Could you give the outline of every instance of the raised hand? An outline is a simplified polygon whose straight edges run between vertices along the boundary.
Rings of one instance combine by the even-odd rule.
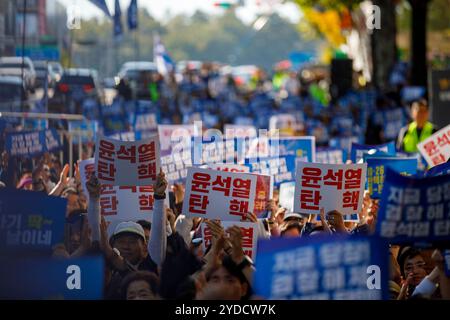
[[[156,182],[154,186],[154,194],[160,197],[164,197],[168,184],[167,180],[166,180],[164,172],[160,168],[160,173],[158,174]]]
[[[86,187],[88,191],[90,197],[94,198],[98,198],[100,194],[100,188],[101,186],[98,179],[95,174],[95,171],[90,177],[90,178],[86,183]]]

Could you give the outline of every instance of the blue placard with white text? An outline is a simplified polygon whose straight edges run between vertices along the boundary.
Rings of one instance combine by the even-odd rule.
[[[280,238],[258,241],[256,259],[256,270],[254,276],[254,289],[256,295],[266,299],[283,299],[294,300],[298,299],[313,300],[380,300],[388,298],[388,250],[387,243],[376,237],[352,237],[328,236],[313,238]]]
[[[450,175],[445,175],[421,178],[405,176],[401,175],[388,167],[379,208],[376,233],[382,237],[388,239],[390,243],[396,243],[422,241],[429,243],[433,241],[450,241]]]
[[[68,300],[97,300],[103,298],[104,264],[103,257],[90,256],[76,259],[36,258],[19,259],[11,258],[5,259],[0,257],[0,299],[23,299]]]
[[[41,251],[50,252],[53,245],[64,241],[64,228],[67,200],[63,198],[48,196],[42,193],[6,188],[0,189],[0,250],[15,251],[29,250],[30,251]]]
[[[353,163],[357,163],[360,159],[362,159],[364,152],[367,151],[372,150],[385,152],[392,155],[395,155],[395,144],[392,140],[391,142],[385,144],[377,145],[369,145],[354,143],[352,143],[351,150],[350,158]]]
[[[10,156],[16,156],[29,157],[41,154],[47,152],[55,151],[61,148],[60,138],[58,132],[54,129],[47,129],[49,130],[31,131],[27,131],[15,133],[8,133],[6,140],[6,149]]]

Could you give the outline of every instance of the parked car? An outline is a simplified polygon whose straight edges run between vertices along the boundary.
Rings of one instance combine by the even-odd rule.
[[[29,93],[26,89],[25,84],[21,77],[11,76],[0,76],[0,111],[16,111],[21,106],[22,98],[22,91],[24,95],[25,105],[30,106],[29,100]]]
[[[48,86],[48,87],[53,88],[55,85],[57,80],[56,79],[56,74],[53,70],[53,68],[48,61],[33,61],[36,73],[36,81],[35,86],[38,87],[43,87],[45,84],[45,79],[47,76]]]
[[[50,99],[49,104],[54,106],[57,105],[67,106],[70,101],[74,101],[76,103],[80,103],[89,98],[101,102],[103,99],[102,89],[99,81],[97,71],[93,69],[77,69],[73,68],[64,70],[60,81],[56,84],[54,96]]]
[[[32,91],[35,89],[36,73],[32,60],[27,57],[21,58],[23,57],[0,57],[0,76],[15,76],[22,77],[22,67],[23,69],[23,76],[26,88]]]
[[[56,82],[60,81],[62,75],[64,71],[64,70],[62,66],[59,62],[55,61],[50,61],[48,62],[52,69],[55,75],[56,81]]]
[[[146,99],[150,97],[149,86],[149,82],[156,81],[159,76],[155,63],[148,61],[131,61],[123,64],[118,74],[119,80],[119,84],[122,85],[125,81],[129,85],[132,91],[132,96],[133,96],[139,99]]]

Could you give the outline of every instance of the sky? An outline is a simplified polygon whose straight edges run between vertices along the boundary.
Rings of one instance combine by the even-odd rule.
[[[144,7],[149,11],[151,15],[161,21],[167,21],[172,16],[183,13],[188,14],[192,14],[197,10],[201,10],[208,13],[214,14],[218,14],[222,13],[224,9],[213,6],[215,2],[236,2],[239,0],[137,0],[139,7]],[[293,23],[297,23],[301,17],[301,13],[295,4],[289,3],[279,4],[284,0],[243,0],[245,5],[237,9],[236,13],[240,19],[247,23],[251,23],[255,18],[259,14],[267,12],[271,8],[282,16],[288,19]],[[94,17],[100,17],[104,15],[102,11],[92,4],[87,0],[57,0],[61,3],[66,6],[74,4],[80,8],[81,16],[86,19]],[[126,14],[130,0],[120,0],[122,15]],[[105,0],[111,13],[114,14],[114,0]],[[263,3],[258,7],[257,2]],[[266,4],[273,3],[272,7]]]

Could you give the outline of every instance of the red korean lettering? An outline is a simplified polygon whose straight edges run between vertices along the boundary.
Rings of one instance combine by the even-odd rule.
[[[132,146],[128,148],[125,147],[127,146],[121,145],[119,149],[116,154],[118,159],[131,161],[129,162],[132,163],[136,163],[136,146]]]
[[[193,175],[191,183],[191,190],[194,192],[208,193],[208,188],[210,185],[211,176],[209,174],[200,172],[195,172]]]
[[[432,156],[439,152],[439,151],[434,141],[432,140],[428,142],[423,146],[426,152],[429,156]]]
[[[343,195],[343,207],[346,208],[351,208],[356,211],[358,207],[359,196],[360,192],[358,191],[345,191]]]
[[[319,191],[317,190],[312,190],[302,189],[300,195],[301,208],[303,209],[310,210],[319,210],[319,202],[322,197]]]
[[[155,180],[156,178],[156,163],[154,162],[150,163],[148,163],[140,164],[138,167],[138,179],[145,179],[149,178]]]
[[[361,184],[362,169],[360,168],[358,169],[347,169],[345,172],[345,183],[344,188],[347,189],[359,189]]]
[[[223,192],[225,196],[229,196],[230,195],[231,185],[232,178],[230,177],[224,178],[220,175],[218,175],[215,180],[216,181],[212,182],[212,190],[216,191]]]
[[[114,181],[116,169],[114,165],[114,163],[105,162],[99,159],[98,164],[98,178],[104,180],[110,181]]]
[[[251,181],[250,179],[242,179],[238,178],[233,180],[233,187],[232,196],[235,197],[244,198],[248,199],[250,197]]]
[[[306,167],[302,169],[302,179],[301,184],[303,187],[316,188],[320,188],[319,184],[318,184],[321,179],[321,175],[322,173],[320,168],[312,168]]]
[[[249,212],[248,208],[249,206],[249,202],[235,199],[232,199],[230,202],[229,213],[232,215],[244,216]]]
[[[206,214],[206,209],[209,203],[208,196],[204,195],[195,194],[191,194],[189,198],[189,212],[192,213],[202,214]]]
[[[439,147],[443,147],[450,144],[450,139],[448,135],[444,132],[442,135],[437,137],[437,143]]]
[[[343,179],[343,170],[341,169],[334,171],[332,169],[328,169],[328,170],[325,176],[323,177],[324,185],[327,185],[336,186],[338,190],[341,190],[342,189]]]
[[[138,147],[139,157],[139,162],[145,162],[152,161],[156,159],[156,153],[155,142],[152,142],[148,144],[143,144]]]
[[[115,152],[115,148],[114,144],[108,141],[104,140],[100,140],[99,147],[99,159],[103,159],[109,161],[114,161],[114,160],[113,156]]]
[[[154,198],[152,194],[140,194],[139,197],[139,209],[142,210],[153,210],[154,200]]]

